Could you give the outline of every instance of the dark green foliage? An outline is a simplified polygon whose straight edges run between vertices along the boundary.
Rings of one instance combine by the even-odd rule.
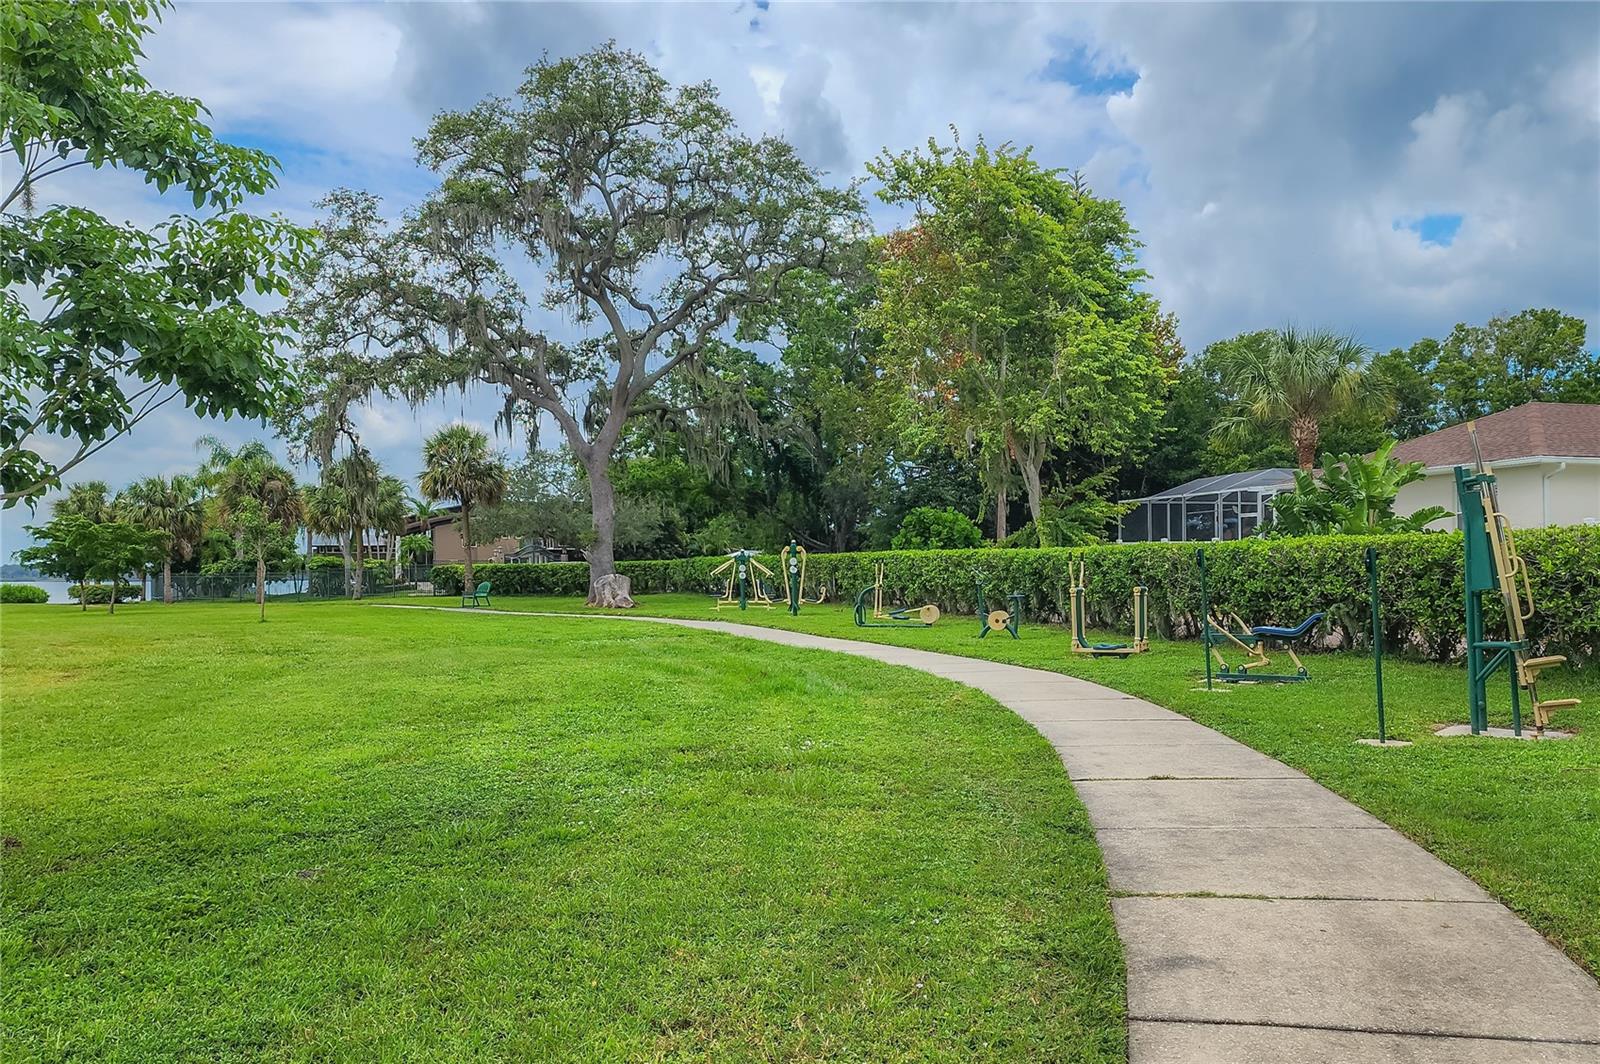
[[[0,584],[0,603],[33,604],[43,604],[49,602],[49,593],[44,589],[33,585],[23,584]]]
[[[939,550],[976,548],[981,541],[981,532],[969,518],[951,508],[918,507],[907,513],[890,546],[896,550]]]
[[[1277,495],[1273,501],[1274,520],[1269,532],[1291,536],[1334,534],[1362,535],[1420,531],[1433,522],[1453,515],[1440,506],[1426,506],[1409,514],[1397,515],[1393,509],[1400,487],[1424,478],[1423,463],[1394,461],[1391,454],[1397,442],[1389,439],[1370,458],[1348,453],[1339,455],[1336,460],[1324,453],[1322,477],[1316,477],[1304,470],[1295,469],[1295,490]]]
[[[106,584],[81,585],[75,584],[68,587],[68,594],[71,599],[91,605],[107,605],[111,599],[111,586]],[[141,585],[118,581],[116,592],[116,602],[139,602],[143,597],[143,589]]]
[[[260,218],[233,209],[276,185],[277,161],[263,152],[216,141],[200,101],[153,90],[141,73],[141,40],[166,5],[158,0],[83,4],[55,0],[0,4],[1,138],[6,148],[8,190],[0,187],[0,368],[0,502],[36,500],[66,472],[176,396],[201,415],[268,415],[282,394],[289,367],[274,349],[286,335],[278,318],[253,306],[253,295],[289,294],[289,273],[303,261],[312,235],[278,217]],[[116,222],[68,200],[52,203],[49,177],[83,165],[140,175],[159,192],[182,187],[203,217],[172,216],[145,229]]]
[[[1390,647],[1440,662],[1458,657],[1463,622],[1460,533],[1384,536],[1330,536],[1206,544],[1212,603],[1256,623],[1296,623],[1315,611],[1327,612],[1329,633],[1347,647],[1364,639],[1367,603],[1364,551],[1369,544],[1379,549],[1386,639]],[[1048,549],[872,552],[810,555],[808,575],[843,597],[871,584],[874,563],[884,562],[886,587],[893,601],[935,602],[948,613],[968,612],[975,607],[974,580],[981,577],[989,594],[1023,590],[1028,615],[1061,616],[1069,583],[1068,562],[1088,562],[1088,605],[1092,623],[1124,627],[1133,584],[1149,589],[1151,622],[1163,636],[1196,632],[1199,597],[1193,545],[1155,543]],[[1523,530],[1517,539],[1539,607],[1527,630],[1536,647],[1569,656],[1576,665],[1600,657],[1600,526]],[[493,581],[496,595],[584,593],[589,579],[584,563],[479,565],[477,577]],[[726,558],[621,563],[617,571],[631,578],[635,594],[713,590],[712,569]],[[460,593],[461,566],[440,565],[433,568],[434,583],[446,593]],[[777,563],[774,554],[760,557],[770,567]]]

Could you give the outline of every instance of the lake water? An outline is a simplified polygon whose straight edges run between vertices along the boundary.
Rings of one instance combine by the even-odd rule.
[[[0,583],[29,585],[45,589],[50,595],[50,604],[76,604],[76,600],[68,597],[67,590],[72,582],[65,580],[39,579],[41,580],[0,580]],[[284,596],[306,591],[304,581],[297,582],[289,580],[268,580],[266,587],[267,595]],[[243,598],[253,599],[253,581],[245,591]],[[145,587],[146,592],[150,591],[150,587],[147,583]]]

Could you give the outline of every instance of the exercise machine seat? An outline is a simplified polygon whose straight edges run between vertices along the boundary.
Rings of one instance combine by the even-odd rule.
[[[1286,640],[1296,640],[1303,637],[1324,618],[1325,614],[1321,611],[1313,614],[1298,625],[1292,628],[1277,626],[1259,626],[1251,628],[1251,632],[1254,636]]]

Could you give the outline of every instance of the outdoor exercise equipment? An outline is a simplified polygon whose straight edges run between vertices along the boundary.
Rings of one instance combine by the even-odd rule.
[[[791,615],[797,615],[801,605],[816,605],[826,600],[826,588],[818,585],[816,598],[804,599],[804,586],[806,570],[807,551],[792,538],[790,544],[779,551],[780,568],[785,572],[785,585],[787,606]]]
[[[1211,688],[1213,680],[1226,683],[1265,682],[1283,683],[1302,682],[1310,679],[1308,671],[1291,644],[1308,636],[1326,615],[1317,611],[1293,628],[1272,625],[1250,626],[1231,611],[1220,621],[1211,610],[1208,586],[1208,568],[1203,550],[1197,549],[1195,554],[1200,583],[1203,649],[1205,653],[1207,689]],[[1270,648],[1280,648],[1288,653],[1296,668],[1294,674],[1272,674],[1250,671],[1270,665],[1270,659],[1265,650]],[[1231,667],[1221,653],[1221,648],[1231,645],[1247,655],[1247,660],[1236,667]],[[1218,668],[1213,670],[1213,660]]]
[[[772,571],[756,560],[756,551],[747,549],[740,549],[731,553],[730,558],[711,572],[713,577],[726,577],[722,595],[714,604],[714,609],[719,610],[726,606],[736,606],[741,610],[747,610],[751,602],[764,608],[772,608],[774,603],[754,574],[763,574],[768,577],[775,576]]]
[[[1296,626],[1247,625],[1237,614],[1230,612],[1221,617],[1207,615],[1204,640],[1209,654],[1213,656],[1218,667],[1216,678],[1223,682],[1270,682],[1279,683],[1302,682],[1310,679],[1308,671],[1296,653],[1293,644],[1307,637],[1326,615],[1322,612],[1315,612]],[[1283,649],[1293,661],[1296,671],[1291,674],[1254,672],[1270,664],[1267,649]],[[1221,653],[1221,648],[1230,645],[1247,655],[1247,660],[1231,668]]]
[[[1132,590],[1132,616],[1133,630],[1132,643],[1089,643],[1086,636],[1086,562],[1073,563],[1069,562],[1068,569],[1074,583],[1070,591],[1069,620],[1072,652],[1096,656],[1125,657],[1145,652],[1149,649],[1147,629],[1148,622],[1147,591],[1143,586],[1134,586]]]
[[[1525,690],[1531,703],[1536,737],[1542,735],[1553,711],[1581,704],[1576,698],[1541,699],[1536,685],[1541,671],[1566,663],[1565,655],[1530,656],[1525,623],[1535,615],[1535,606],[1527,569],[1515,546],[1511,525],[1499,507],[1496,478],[1483,461],[1473,421],[1467,423],[1475,454],[1476,472],[1457,465],[1454,470],[1461,524],[1464,534],[1464,571],[1468,686],[1471,733],[1480,734],[1488,728],[1487,682],[1498,669],[1506,667],[1510,680],[1513,734],[1522,735],[1520,694]],[[1507,632],[1506,639],[1490,639],[1485,636],[1484,596],[1497,591],[1503,603]]]
[[[1006,597],[1010,609],[998,609],[992,611],[988,609],[982,583],[978,582],[976,586],[977,594],[977,610],[980,621],[979,639],[985,637],[991,632],[1008,631],[1013,639],[1019,639],[1019,626],[1023,600],[1025,596],[1021,593],[1012,593]]]
[[[1382,667],[1382,632],[1377,557],[1376,549],[1369,546],[1365,552],[1365,563],[1369,579],[1370,612],[1371,616],[1371,642],[1374,665],[1378,730],[1378,740],[1380,744],[1387,744]]]
[[[874,583],[860,592],[855,601],[854,612],[855,625],[859,627],[908,627],[915,626],[928,627],[936,623],[941,614],[937,605],[929,604],[917,607],[906,607],[885,610],[883,603],[883,590],[884,568],[881,562],[875,566]],[[867,613],[867,599],[870,594],[872,601],[870,620]]]

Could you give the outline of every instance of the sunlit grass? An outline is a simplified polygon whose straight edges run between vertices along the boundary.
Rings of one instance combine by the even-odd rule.
[[[1029,726],[978,692],[904,669],[654,625],[462,616],[349,605],[272,604],[260,625],[252,605],[124,606],[112,617],[53,606],[0,610],[2,907],[0,1020],[7,1059],[323,1059],[911,1059],[1121,1060],[1124,1050],[1122,963],[1093,834],[1052,749]]]
[[[1467,722],[1464,668],[1387,658],[1384,666],[1388,734],[1415,743],[1412,747],[1381,749],[1356,744],[1355,739],[1378,735],[1372,662],[1365,653],[1305,655],[1313,679],[1307,684],[1203,688],[1204,659],[1198,642],[1155,642],[1149,653],[1124,660],[1070,654],[1065,629],[1025,622],[1017,642],[1000,632],[979,640],[976,616],[947,616],[932,628],[857,628],[844,604],[805,607],[797,617],[780,609],[712,610],[708,595],[646,595],[635,612],[739,621],[1007,661],[1084,677],[1175,709],[1293,766],[1380,817],[1475,879],[1587,967],[1600,974],[1600,675],[1595,670],[1547,672],[1544,694],[1582,697],[1585,705],[1559,713],[1556,726],[1578,732],[1577,738],[1539,744],[1487,739],[1441,739],[1432,734],[1439,724]],[[495,599],[501,609],[584,610],[581,600],[567,598]],[[1500,682],[1491,687],[1493,724],[1510,726],[1508,689]],[[1100,632],[1092,637],[1115,639],[1120,633]]]

